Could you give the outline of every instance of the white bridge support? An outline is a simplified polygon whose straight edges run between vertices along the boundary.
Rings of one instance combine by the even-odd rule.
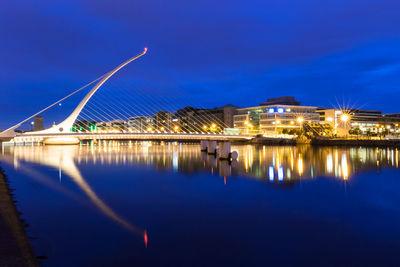
[[[95,80],[96,81],[101,78],[101,79],[89,92],[84,98],[70,115],[64,121],[59,124],[47,129],[40,131],[35,132],[35,134],[47,134],[64,133],[71,132],[71,130],[75,121],[86,104],[99,88],[112,76],[122,68],[133,61],[141,57],[146,54],[148,48],[144,48],[143,52],[131,58],[120,65],[116,68],[106,74]],[[82,88],[63,98],[55,103],[33,115],[19,123],[0,133],[0,138],[9,137],[14,137],[17,135],[14,130],[21,126],[22,124],[45,111],[56,104],[67,98],[71,96],[82,89]],[[27,135],[31,135],[30,131]]]
[[[229,160],[231,157],[231,143],[229,142],[221,142],[219,145],[219,159],[225,160]]]
[[[202,140],[201,143],[201,150],[202,152],[206,152],[208,147],[208,140]]]
[[[217,142],[238,141],[248,141],[252,139],[251,136],[219,134],[171,133],[92,133],[82,133],[72,132],[73,125],[81,112],[90,99],[103,84],[112,76],[126,65],[146,54],[148,48],[144,48],[143,52],[133,57],[121,64],[116,68],[81,88],[75,91],[33,115],[3,132],[0,133],[0,140],[5,137],[11,139],[8,145],[45,144],[51,144],[55,145],[68,144],[76,144],[86,140],[138,140],[143,141],[147,140],[168,141],[201,141],[202,151],[206,151],[210,154],[216,155],[217,151]],[[91,90],[86,95],[70,115],[63,121],[57,125],[45,130],[33,132],[29,132],[22,134],[17,134],[14,130],[29,120],[45,111],[95,82],[97,82]],[[225,159],[230,152],[230,143],[224,144],[221,150]]]
[[[207,153],[210,154],[216,155],[217,153],[217,141],[208,141]]]
[[[67,132],[72,132],[72,128],[75,121],[86,104],[95,93],[108,79],[122,68],[131,62],[146,54],[148,48],[145,48],[143,52],[132,58],[126,61],[113,70],[106,74],[89,92],[84,98],[70,115],[64,121],[57,125],[45,130],[41,131],[35,132],[35,134],[60,133]]]

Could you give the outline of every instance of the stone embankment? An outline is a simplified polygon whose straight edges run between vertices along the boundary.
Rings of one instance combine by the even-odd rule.
[[[12,195],[8,186],[6,177],[0,167],[0,242],[0,266],[14,267],[27,266],[39,266],[34,255],[32,248],[17,210],[13,200]]]
[[[316,138],[311,140],[311,145],[328,146],[355,146],[376,147],[400,147],[400,139],[383,139],[379,140],[363,139],[328,139]]]
[[[353,146],[376,147],[400,147],[400,139],[354,139],[324,138],[304,139],[277,138],[259,137],[254,137],[250,142],[250,144],[271,145],[289,145],[306,144],[310,144],[316,146]]]
[[[259,137],[255,137],[249,142],[252,144],[271,145],[296,145],[297,143],[295,139],[283,138],[277,138]]]

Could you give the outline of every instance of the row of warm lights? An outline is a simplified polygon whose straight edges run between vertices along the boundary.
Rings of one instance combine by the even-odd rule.
[[[153,128],[152,127],[148,127],[147,130],[147,132],[153,132]],[[174,130],[175,132],[179,131],[179,126],[174,126]],[[165,128],[163,127],[161,127],[160,130],[161,132],[165,132]]]
[[[215,129],[216,131],[216,124],[214,123],[212,123],[210,127],[210,130],[214,131]],[[206,130],[208,129],[207,125],[203,125],[203,129]]]
[[[245,121],[244,124],[248,126],[246,127],[252,128],[253,126],[249,121]]]

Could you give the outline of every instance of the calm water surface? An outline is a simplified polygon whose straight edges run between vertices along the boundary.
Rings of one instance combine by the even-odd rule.
[[[113,142],[97,146],[4,147],[0,159],[16,195],[22,216],[30,225],[28,229],[36,254],[48,256],[41,263],[45,266],[213,266],[325,265],[392,266],[400,265],[400,187],[399,153],[397,149],[314,147],[233,146],[239,153],[238,160],[231,163],[201,153],[199,145],[142,143],[138,144]]]

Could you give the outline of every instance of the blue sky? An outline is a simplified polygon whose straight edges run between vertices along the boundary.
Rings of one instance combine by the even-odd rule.
[[[122,1],[118,0],[70,1],[16,1],[4,0],[0,12],[0,129],[21,120],[109,70],[142,50],[144,46],[149,47],[149,53],[143,58],[131,65],[112,81],[116,84],[128,83],[148,94],[166,95],[177,94],[195,99],[201,106],[212,107],[230,103],[243,107],[256,105],[273,96],[294,95],[304,104],[331,107],[342,101],[356,107],[382,110],[386,112],[400,112],[398,101],[400,94],[400,0],[294,0],[212,1],[170,0]]]

